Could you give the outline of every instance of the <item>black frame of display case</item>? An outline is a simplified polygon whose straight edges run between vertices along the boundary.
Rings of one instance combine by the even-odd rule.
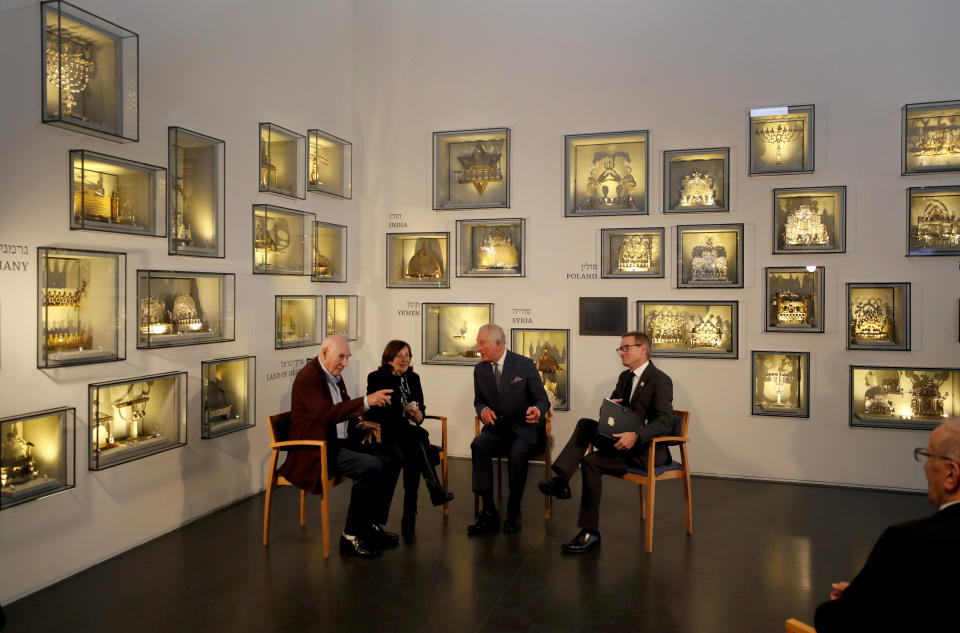
[[[87,441],[88,471],[100,471],[135,461],[188,445],[189,417],[187,413],[188,388],[187,388],[188,374],[185,370],[181,372],[168,372],[125,379],[106,381],[88,384],[88,434]],[[93,439],[94,429],[98,426],[93,411],[95,390],[117,385],[130,384],[171,377],[183,377],[175,381],[174,390],[182,393],[183,399],[179,406],[183,409],[182,422],[178,419],[177,424],[178,432],[182,427],[182,436],[179,441],[172,442],[152,451],[139,451],[127,458],[118,460],[105,466],[98,465],[101,459],[97,458],[97,465],[94,464],[94,452],[99,453],[99,447],[94,451],[93,447]]]
[[[329,331],[329,322],[330,314],[329,309],[330,305],[329,303],[331,299],[347,299],[348,313],[348,324],[350,317],[350,311],[355,308],[357,314],[355,315],[357,332],[351,337],[349,332],[345,335],[340,334],[346,341],[354,341],[359,339],[359,295],[337,295],[331,294],[324,297],[324,305],[323,328],[325,336],[330,336],[335,333]]]
[[[611,278],[615,279],[626,278],[664,278],[666,261],[665,253],[667,248],[665,231],[665,227],[638,227],[634,228],[602,228],[600,233],[601,247],[601,257],[600,274],[601,278]],[[616,274],[612,272],[607,273],[607,263],[612,262],[611,252],[611,238],[616,235],[635,234],[635,233],[656,235],[660,241],[659,273],[627,272]]]
[[[564,161],[563,165],[564,173],[564,217],[595,217],[633,215],[650,215],[650,129],[607,132],[572,134],[564,134]],[[577,211],[575,201],[570,209],[571,175],[570,154],[575,141],[625,136],[627,135],[643,136],[644,150],[644,162],[645,166],[644,183],[643,210],[612,210],[595,213],[585,213]]]
[[[211,439],[246,429],[256,426],[256,383],[256,355],[245,355],[225,358],[219,358],[201,362],[201,439]],[[207,400],[208,402],[207,370],[209,366],[241,361],[246,361],[248,365],[252,365],[251,374],[252,378],[247,381],[253,385],[253,394],[247,393],[248,408],[250,412],[249,419],[247,423],[224,426],[224,430],[213,432],[209,428],[211,423],[208,419]]]
[[[810,271],[806,266],[770,266],[764,268],[764,332],[789,333],[821,333],[825,332],[824,325],[825,266],[816,266],[814,271]],[[805,273],[811,275],[815,275],[818,286],[818,290],[814,297],[817,303],[816,310],[816,326],[798,326],[794,327],[770,325],[770,312],[772,298],[770,292],[771,273]]]
[[[620,336],[629,330],[628,297],[579,297],[579,322],[578,336]],[[588,321],[590,308],[599,309],[614,309],[618,311],[617,317],[621,314],[623,327],[619,327],[620,320],[615,327],[601,328],[589,327]]]
[[[426,365],[455,366],[473,366],[481,362],[479,354],[474,360],[455,361],[449,362],[440,362],[428,360],[427,349],[427,318],[428,306],[487,306],[489,313],[488,319],[485,323],[494,323],[494,312],[495,304],[492,302],[423,302],[420,304],[421,312],[421,341],[422,359],[421,364]]]
[[[739,300],[636,300],[636,309],[637,330],[644,331],[651,339],[650,357],[695,358],[724,359],[734,360],[739,358]],[[653,338],[644,328],[642,308],[647,305],[678,306],[690,305],[701,306],[729,306],[731,311],[731,352],[724,351],[720,353],[711,353],[706,351],[664,350],[654,349]]]
[[[510,208],[511,178],[510,171],[512,167],[511,144],[511,131],[509,127],[493,127],[458,130],[436,131],[432,133],[432,205],[434,211],[453,211],[475,209],[491,209]],[[451,206],[445,207],[439,206],[438,185],[438,143],[441,138],[446,137],[465,136],[502,133],[504,137],[504,152],[501,158],[505,155],[507,163],[503,178],[505,190],[505,203],[465,206]]]
[[[126,304],[127,290],[126,267],[126,253],[117,251],[106,251],[51,247],[37,247],[37,271],[38,279],[37,316],[38,336],[37,355],[37,369],[53,369],[61,367],[121,361],[126,359]],[[41,329],[43,306],[43,300],[40,294],[40,280],[39,276],[44,269],[43,262],[44,254],[49,251],[72,253],[79,253],[92,256],[103,255],[119,256],[118,261],[115,293],[119,314],[115,314],[115,338],[120,340],[122,332],[122,345],[117,341],[116,345],[117,353],[115,357],[95,360],[58,363],[53,365],[48,363],[42,364],[41,346],[38,341],[43,340]],[[46,351],[46,344],[42,347]],[[120,292],[122,287],[122,299]]]
[[[926,431],[934,430],[941,422],[926,422],[907,423],[897,418],[891,418],[892,423],[888,424],[876,422],[866,422],[867,415],[860,423],[855,422],[853,392],[854,370],[877,370],[935,372],[939,371],[954,372],[960,371],[956,368],[946,368],[893,366],[873,365],[849,365],[848,399],[849,411],[849,417],[848,426],[852,428],[875,428],[905,430]]]
[[[810,418],[810,351],[803,351],[751,350],[751,415],[770,417]],[[758,384],[756,372],[757,356],[762,355],[785,355],[798,357],[801,361],[798,367],[798,380],[804,384],[802,393],[798,392],[798,396],[802,406],[795,409],[785,408],[781,410],[772,409],[766,410],[758,406],[756,400]]]
[[[456,219],[457,258],[456,277],[461,278],[508,277],[526,277],[526,218],[495,218],[491,219]],[[493,269],[489,272],[471,272],[463,270],[463,256],[465,250],[473,257],[473,248],[464,248],[464,231],[477,226],[509,225],[512,231],[519,223],[520,241],[518,249],[518,270],[514,273],[502,272],[497,269]]]
[[[910,187],[906,189],[906,256],[911,257],[942,256],[960,256],[960,245],[953,249],[941,248],[914,249],[911,245],[912,239],[911,203],[915,192],[923,196],[924,192],[943,191],[956,192],[960,197],[960,185],[946,185],[944,186],[932,186]],[[960,217],[956,217],[958,223],[960,223]]]
[[[8,416],[0,419],[0,429],[4,423],[13,423],[50,416],[59,413],[66,413],[68,419],[64,420],[64,431],[62,439],[63,458],[66,462],[64,469],[66,480],[62,486],[45,490],[25,497],[11,503],[5,503],[0,500],[0,511],[9,509],[16,506],[48,497],[72,489],[76,487],[76,411],[75,407],[57,407],[49,409],[18,415]]]
[[[252,273],[256,275],[303,276],[312,276],[313,254],[313,222],[316,222],[316,213],[298,210],[267,203],[252,204],[251,226],[252,264]],[[301,216],[302,232],[299,238],[302,244],[301,267],[300,271],[284,272],[278,272],[270,270],[258,270],[257,264],[256,232],[258,207],[262,207],[264,212],[278,211],[291,216]],[[313,219],[308,221],[307,216]],[[309,270],[307,261],[309,257]]]
[[[276,195],[290,199],[306,200],[307,167],[306,163],[308,152],[306,136],[274,123],[261,121],[258,126],[258,172],[257,176],[258,192]],[[261,172],[263,163],[261,162],[260,147],[263,142],[262,135],[264,130],[264,126],[268,126],[269,131],[277,130],[281,134],[289,137],[295,144],[298,139],[302,139],[304,144],[304,150],[292,152],[299,162],[301,157],[305,162],[302,166],[298,165],[294,170],[297,175],[295,182],[296,193],[285,193],[261,184]]]
[[[676,268],[675,273],[675,288],[680,289],[713,289],[744,288],[744,247],[745,231],[743,223],[730,223],[726,224],[703,224],[675,225]],[[737,282],[693,284],[689,282],[683,283],[682,279],[684,274],[683,261],[682,236],[688,230],[715,229],[715,232],[735,230],[737,234]]]
[[[450,289],[451,237],[451,232],[394,232],[386,233],[385,256],[385,288]],[[440,278],[439,283],[430,285],[400,284],[391,281],[391,258],[392,250],[390,240],[396,236],[411,236],[419,238],[445,239],[445,247],[446,263],[443,274]],[[408,262],[403,262],[404,270]]]
[[[748,112],[747,122],[748,126],[748,176],[771,176],[813,173],[815,169],[815,104],[797,105],[771,106],[759,108],[751,108]],[[809,109],[808,115],[809,127],[809,143],[810,165],[809,169],[764,171],[754,171],[753,165],[754,161],[753,141],[754,131],[752,111],[787,107],[787,112],[783,116],[787,116],[796,112],[803,112]],[[771,114],[758,114],[757,117],[764,116],[778,116]]]
[[[531,358],[516,349],[517,345],[516,335],[520,332],[538,332],[565,333],[566,342],[566,387],[567,397],[565,406],[551,406],[551,410],[556,411],[570,411],[570,391],[571,353],[570,347],[571,345],[571,330],[568,328],[510,328],[510,349],[516,353],[527,358]],[[537,359],[531,359],[535,364]]]
[[[167,214],[168,255],[225,259],[226,232],[226,160],[225,141],[179,126],[168,126],[168,157],[166,202]],[[199,140],[206,142],[215,147],[219,145],[218,156],[221,160],[220,169],[217,174],[219,184],[217,188],[219,197],[218,204],[219,208],[216,213],[215,222],[217,228],[216,249],[216,254],[205,254],[197,252],[183,252],[176,250],[173,244],[174,240],[173,220],[172,216],[174,203],[171,194],[172,183],[175,178],[170,161],[170,153],[173,134],[182,132]]]
[[[912,103],[905,104],[901,109],[901,176],[914,175],[920,175],[930,173],[936,173],[960,171],[960,156],[957,165],[950,167],[939,167],[928,169],[917,170],[915,169],[911,170],[907,168],[907,121],[908,111],[912,108],[923,108],[936,106],[940,106],[946,108],[951,106],[960,109],[960,100],[948,100],[944,101]]]
[[[69,230],[87,230],[132,235],[144,237],[167,237],[167,222],[160,220],[166,217],[167,177],[167,169],[161,166],[140,162],[85,149],[71,149],[68,153],[69,170],[68,189],[69,211]],[[101,161],[120,167],[127,165],[146,168],[142,170],[145,174],[150,170],[153,183],[153,194],[155,198],[157,192],[162,192],[164,200],[153,211],[153,231],[133,231],[120,228],[106,228],[112,226],[125,226],[120,224],[97,222],[97,226],[87,226],[81,209],[79,225],[75,225],[74,192],[74,164],[76,154],[84,165],[88,154],[99,159],[107,159]],[[158,173],[163,173],[163,184],[159,182]],[[84,184],[81,180],[81,191]],[[86,167],[80,167],[85,171]]]
[[[846,185],[826,186],[802,187],[773,188],[772,254],[786,255],[799,254],[825,254],[846,253]],[[779,212],[778,205],[780,193],[807,193],[811,191],[810,195],[816,195],[816,192],[830,192],[836,190],[839,199],[838,210],[839,219],[837,223],[839,228],[834,240],[838,245],[834,248],[820,248],[813,246],[808,246],[792,248],[779,247],[779,234],[784,225],[780,224],[778,217]]]
[[[846,350],[884,351],[910,351],[912,335],[911,328],[912,302],[911,295],[911,282],[847,282],[845,295],[846,301]],[[903,302],[901,306],[893,305],[894,315],[902,314],[904,337],[904,342],[900,344],[857,344],[852,342],[853,336],[851,289],[855,288],[884,288],[892,290],[895,298],[898,287],[902,293]]]
[[[715,213],[730,212],[731,208],[730,201],[730,147],[712,147],[710,148],[701,148],[670,150],[663,150],[663,194],[663,214],[678,213]],[[694,156],[711,153],[723,153],[723,175],[724,181],[722,190],[724,206],[715,208],[671,208],[669,199],[671,194],[669,181],[670,177],[670,158],[677,156]]]
[[[236,341],[236,273],[230,273],[150,269],[139,269],[137,271],[136,315],[135,327],[137,343],[137,349],[159,349]],[[141,291],[140,282],[142,273],[147,273],[149,278],[153,279],[154,273],[158,277],[165,275],[183,275],[213,278],[217,277],[221,279],[221,288],[224,288],[224,283],[228,278],[232,280],[232,290],[233,294],[230,317],[233,321],[232,333],[229,337],[225,336],[193,341],[158,345],[141,342],[142,331],[140,331],[141,313]],[[222,314],[220,319],[222,327],[225,331],[226,315]],[[157,335],[150,334],[147,339]],[[148,292],[147,297],[152,293]]]
[[[312,193],[324,195],[339,199],[352,199],[352,143],[346,140],[324,131],[316,128],[311,128],[307,130],[306,151],[307,151],[306,166],[307,170],[306,183],[306,191]],[[350,184],[342,187],[347,192],[343,195],[317,188],[311,188],[309,175],[310,167],[310,142],[312,134],[318,136],[339,146],[341,154],[341,185],[344,181],[344,174],[349,173]],[[350,152],[349,162],[343,158],[349,146]]]
[[[324,295],[298,294],[274,295],[274,350],[281,350],[292,349],[320,345],[325,335],[325,312],[326,304]],[[288,299],[313,299],[319,310],[319,316],[315,313],[314,317],[315,323],[319,323],[320,327],[314,336],[314,340],[310,342],[306,343],[291,345],[283,345],[282,340],[278,340],[278,329],[281,324],[279,308],[282,301]]]
[[[45,0],[40,3],[41,55],[41,75],[40,79],[41,89],[41,122],[50,125],[90,135],[95,137],[122,143],[139,141],[140,121],[140,108],[139,35],[132,31],[113,22],[100,17],[73,4],[62,0]],[[119,102],[117,109],[120,133],[116,134],[64,119],[61,106],[63,102],[61,88],[57,87],[58,97],[58,113],[56,117],[47,118],[45,105],[47,96],[46,67],[46,41],[47,33],[45,21],[45,9],[47,5],[55,5],[59,31],[62,18],[61,5],[65,5],[76,11],[86,15],[126,33],[123,37],[116,37],[118,41],[133,37],[135,42],[136,58],[136,135],[126,136],[123,132],[123,121],[127,118],[123,115],[125,98],[123,92],[122,70],[118,72],[117,101]],[[93,30],[102,31],[92,24],[87,24]],[[122,69],[124,64],[117,64],[118,68]],[[118,57],[122,57],[122,52],[118,50]]]
[[[341,225],[318,220],[314,220],[311,230],[311,261],[310,272],[311,282],[322,283],[346,283],[348,279],[348,238],[347,240],[348,228],[346,225]],[[339,246],[341,253],[341,260],[338,264],[342,270],[339,278],[320,278],[316,276],[317,232],[317,227],[331,228],[339,229]]]

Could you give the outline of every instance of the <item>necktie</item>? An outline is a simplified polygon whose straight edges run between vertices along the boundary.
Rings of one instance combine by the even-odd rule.
[[[343,402],[347,402],[349,399],[349,397],[346,390],[344,381],[343,381],[342,377],[338,379],[337,385]]]
[[[499,391],[501,377],[501,371],[500,367],[498,363],[493,363],[492,366],[495,383]]]

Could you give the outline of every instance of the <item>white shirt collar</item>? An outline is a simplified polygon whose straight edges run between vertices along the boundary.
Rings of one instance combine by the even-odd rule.
[[[498,361],[494,361],[490,364],[494,364],[498,365],[501,372],[502,373],[504,366],[505,359],[507,355],[507,351],[505,348],[503,353]]]
[[[949,502],[944,504],[939,507],[939,511],[941,511],[948,507],[956,504],[960,504],[960,500],[954,500],[956,501]]]
[[[643,364],[633,371],[635,378],[639,379],[640,377],[646,369],[649,364],[649,360],[643,363]]]

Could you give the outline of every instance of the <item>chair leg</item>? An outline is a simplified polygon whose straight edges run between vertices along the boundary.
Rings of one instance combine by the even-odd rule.
[[[639,484],[638,489],[640,498],[641,512],[641,519],[645,521],[647,517],[646,512],[646,500],[645,495],[646,491],[645,486]]]
[[[266,490],[264,512],[263,541],[263,546],[267,546],[268,542],[269,534],[271,510],[272,496],[272,492],[275,485],[276,477],[276,464],[278,457],[277,451],[273,451],[270,466],[270,473]]]
[[[442,480],[444,489],[448,489],[448,458],[445,452],[441,464],[442,476]],[[445,518],[449,516],[449,503],[443,503],[443,517]]]
[[[306,525],[305,509],[306,499],[306,493],[304,490],[300,490],[300,526],[303,527]]]
[[[321,510],[322,532],[324,558],[329,558],[330,554],[329,505],[329,494],[330,490],[325,484],[322,489]]]
[[[681,446],[683,462],[684,484],[684,491],[686,507],[686,526],[688,534],[692,534],[692,493],[691,482],[686,453],[685,446]]]
[[[655,487],[656,480],[651,477],[647,492],[647,509],[649,513],[649,517],[646,521],[645,530],[645,538],[646,550],[648,553],[652,552],[653,533],[654,521]]]

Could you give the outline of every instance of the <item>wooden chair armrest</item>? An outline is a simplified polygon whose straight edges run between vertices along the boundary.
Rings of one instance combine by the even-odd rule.
[[[275,442],[271,443],[271,448],[293,447],[302,446],[326,447],[326,441],[322,440],[297,440],[295,441],[291,441]]]
[[[479,436],[480,430],[480,422],[479,417],[475,415],[475,437]]]
[[[803,622],[793,618],[791,618],[786,621],[786,633],[816,633],[815,628]]]
[[[668,441],[680,443],[685,443],[689,442],[689,438],[678,436],[662,436],[651,439],[651,444]]]

